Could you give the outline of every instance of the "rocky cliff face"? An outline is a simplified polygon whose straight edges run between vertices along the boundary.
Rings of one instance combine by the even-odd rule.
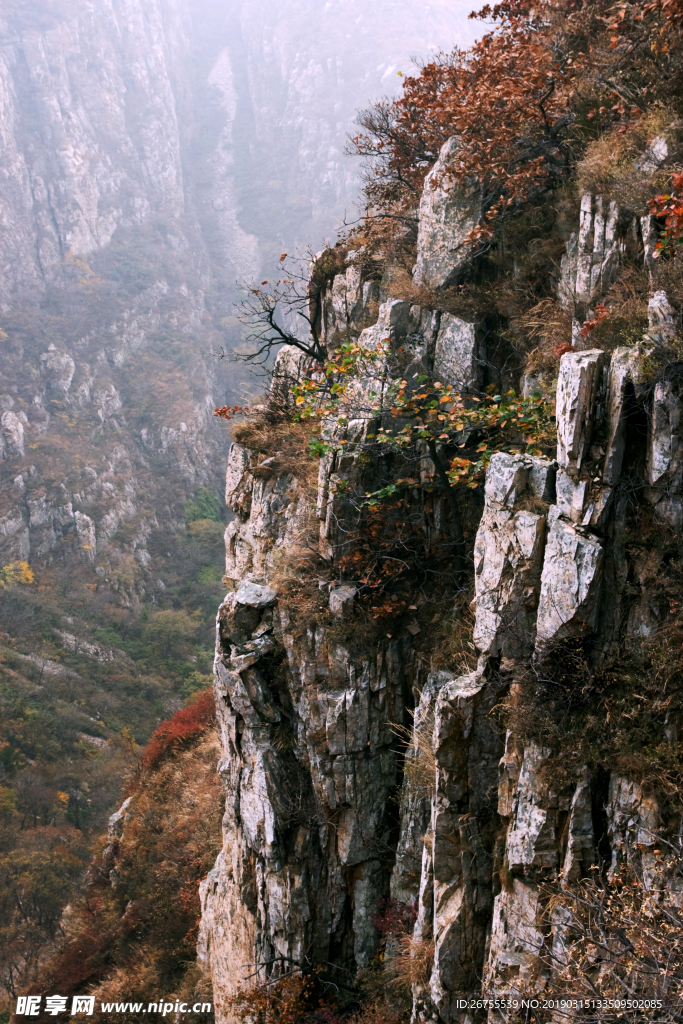
[[[202,888],[203,916],[198,954],[213,974],[218,1018],[230,1020],[230,998],[241,984],[240,964],[257,964],[261,979],[304,957],[353,970],[367,965],[378,946],[377,909],[387,895],[416,911],[411,956],[424,962],[413,983],[413,1020],[450,1022],[486,1019],[463,1010],[463,998],[523,999],[551,991],[558,949],[571,938],[544,910],[542,888],[551,879],[576,880],[601,858],[614,870],[632,863],[652,878],[663,804],[653,792],[615,764],[609,772],[574,763],[572,774],[552,773],[558,755],[535,725],[512,713],[506,728],[493,708],[516,707],[530,679],[554,673],[576,649],[596,667],[634,636],[652,636],[667,615],[650,590],[632,524],[652,522],[673,539],[682,522],[678,384],[666,376],[648,386],[648,360],[663,333],[670,339],[676,327],[666,295],[658,291],[650,301],[650,327],[640,344],[606,353],[577,332],[558,364],[556,384],[556,458],[499,453],[490,461],[474,549],[475,671],[434,671],[414,652],[412,627],[391,638],[361,637],[359,619],[350,630],[357,590],[328,583],[303,625],[281,569],[315,546],[328,562],[349,551],[339,482],[373,485],[373,471],[342,452],[322,459],[316,487],[305,481],[305,465],[283,472],[243,444],[232,445],[225,498],[238,516],[226,533],[227,573],[237,585],[219,609],[214,687],[224,750],[219,769],[227,788],[223,851]],[[344,330],[357,334],[385,298],[363,340],[389,340],[393,349],[467,388],[486,384],[486,349],[476,324],[389,298],[352,265],[330,283],[322,301],[321,333],[329,348]],[[601,199],[588,196],[581,202],[581,227],[568,243],[559,295],[576,320],[602,295],[628,253],[625,232],[648,259],[648,223],[619,227],[619,210],[610,209],[606,224]],[[428,180],[421,208],[418,272],[437,289],[458,273],[463,223],[453,224],[440,240],[437,222],[456,216]],[[368,420],[351,420],[333,436],[342,441],[362,438]],[[407,726],[410,739],[404,758],[398,758],[396,732]],[[466,222],[472,212],[462,198],[454,207]]]
[[[184,5],[116,3],[40,16],[11,11],[2,24],[1,98],[4,178],[0,187],[3,271],[0,278],[4,332],[2,367],[2,506],[0,516],[3,560],[76,557],[93,564],[103,578],[120,559],[135,556],[139,587],[147,561],[146,540],[159,518],[175,514],[154,499],[174,477],[187,496],[201,483],[211,483],[223,437],[211,427],[217,369],[210,352],[217,339],[203,297],[212,277],[182,166],[192,112],[189,92],[190,26]],[[126,523],[131,534],[124,546],[111,540]]]
[[[251,3],[195,9],[178,0],[141,5],[137,0],[107,0],[74,8],[66,2],[43,12],[19,2],[9,5],[0,26],[0,120],[3,173],[0,182],[0,304],[3,332],[0,388],[2,496],[0,519],[3,559],[41,557],[63,550],[63,536],[92,563],[126,522],[135,538],[114,556],[135,556],[144,570],[146,534],[168,500],[160,496],[168,473],[186,497],[200,484],[214,482],[226,437],[212,425],[211,411],[236,384],[238,374],[212,355],[235,341],[223,317],[231,311],[235,279],[251,279],[271,252],[326,231],[356,197],[357,168],[341,154],[357,106],[384,89],[395,90],[412,49],[428,50],[436,39],[453,38],[458,17],[439,4],[422,17],[382,33],[387,11],[377,8],[352,18],[345,5],[294,5],[292,10]]]

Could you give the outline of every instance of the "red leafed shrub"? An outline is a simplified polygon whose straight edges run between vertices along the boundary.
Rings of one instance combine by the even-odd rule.
[[[670,255],[675,254],[677,246],[683,244],[683,170],[672,174],[672,193],[655,196],[649,203],[649,213],[664,222],[664,233],[657,242],[655,256],[664,251]]]
[[[215,718],[214,692],[210,689],[200,693],[194,702],[176,712],[168,721],[161,724],[153,734],[141,759],[141,769],[145,771],[155,770],[171,754],[185,747],[198,738]]]
[[[596,307],[596,314],[594,318],[584,321],[580,333],[583,338],[587,338],[590,333],[604,320],[610,318],[610,311],[602,304],[598,304]]]
[[[417,917],[417,902],[411,905],[392,898],[382,899],[376,914],[372,918],[373,924],[383,937],[390,936],[398,936],[410,934]]]
[[[249,414],[249,408],[238,405],[231,407],[225,406],[214,409],[214,416],[229,421],[238,416],[243,415],[245,416]]]

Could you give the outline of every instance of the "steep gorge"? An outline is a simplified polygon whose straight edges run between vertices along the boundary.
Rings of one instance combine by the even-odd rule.
[[[214,681],[226,792],[223,850],[202,888],[203,914],[198,955],[212,974],[217,1017],[225,1022],[289,1003],[258,1003],[248,990],[277,991],[277,977],[317,976],[343,1020],[343,990],[382,976],[390,996],[368,1019],[453,1022],[572,1019],[577,1010],[546,1001],[608,990],[620,960],[580,960],[582,916],[566,893],[601,864],[605,879],[638,878],[645,887],[669,886],[668,906],[677,906],[679,878],[661,851],[680,827],[676,765],[680,704],[676,669],[683,513],[677,337],[681,316],[662,287],[651,252],[657,224],[587,193],[564,220],[564,254],[553,287],[564,335],[545,363],[515,370],[492,320],[467,321],[438,304],[459,266],[472,209],[442,181],[455,141],[448,141],[422,195],[414,279],[433,299],[427,308],[396,296],[395,278],[373,279],[361,252],[335,252],[323,291],[318,335],[330,355],[349,337],[371,352],[382,342],[406,379],[455,381],[480,397],[513,385],[526,395],[539,390],[554,400],[555,424],[544,455],[497,452],[490,461],[483,486],[464,506],[473,548],[472,618],[446,563],[454,540],[448,499],[434,487],[434,468],[425,453],[403,491],[390,490],[378,533],[362,534],[376,510],[363,501],[407,471],[395,453],[383,455],[367,441],[390,419],[368,411],[386,379],[370,368],[321,428],[327,445],[317,474],[285,444],[281,381],[300,381],[306,370],[297,351],[282,349],[270,398],[257,423],[237,428],[228,463],[225,501],[237,516],[226,530],[226,576],[235,583],[219,610]],[[370,535],[379,551],[392,529],[391,510],[399,507],[441,565],[427,559],[373,591],[353,554]],[[626,346],[584,327],[622,273],[644,273],[647,322]],[[636,166],[654,174],[668,156],[664,137],[653,140]],[[668,266],[663,273],[680,301],[679,268]],[[439,645],[447,635],[459,641],[444,654]],[[443,617],[439,641],[429,630]],[[403,540],[402,558],[417,557]]]
[[[7,836],[2,852],[3,917],[2,982],[13,996],[31,979],[60,931],[60,914],[88,860],[88,845],[117,802],[122,779],[158,724],[210,681],[212,620],[222,595],[221,520],[229,517],[217,496],[230,441],[213,416],[213,408],[240,399],[246,378],[223,354],[241,341],[232,312],[236,279],[251,279],[270,256],[318,233],[326,235],[356,194],[357,174],[342,166],[341,153],[355,108],[386,86],[411,53],[450,35],[457,17],[446,5],[434,4],[426,16],[407,9],[405,25],[380,33],[387,11],[360,12],[350,4],[320,5],[192,4],[179,0],[28,3],[10,0],[0,13],[0,628],[0,794]],[[54,895],[41,904],[39,873],[33,867],[42,857]],[[26,929],[20,908],[30,895],[40,906]],[[17,887],[17,864],[25,865],[23,896]]]

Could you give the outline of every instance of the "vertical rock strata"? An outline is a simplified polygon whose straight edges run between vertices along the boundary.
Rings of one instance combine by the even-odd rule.
[[[549,925],[541,889],[551,877],[572,881],[585,876],[601,851],[613,870],[635,860],[649,878],[655,870],[654,835],[662,811],[656,798],[616,770],[599,779],[580,768],[571,782],[548,780],[549,746],[502,729],[494,709],[522,675],[547,658],[562,658],[562,643],[589,640],[599,655],[635,628],[645,636],[656,627],[655,613],[644,601],[626,616],[624,594],[630,566],[626,543],[626,504],[634,476],[642,481],[638,500],[660,522],[680,529],[683,522],[679,382],[669,378],[645,388],[641,371],[657,337],[669,329],[667,297],[654,296],[649,333],[637,347],[616,349],[608,361],[601,349],[575,350],[562,355],[557,386],[557,460],[502,453],[494,455],[487,470],[484,507],[474,547],[476,671],[460,676],[447,671],[429,672],[414,656],[409,635],[358,648],[342,633],[355,593],[348,585],[331,590],[329,617],[297,633],[277,583],[280,562],[299,549],[313,508],[319,517],[311,537],[326,558],[343,543],[335,486],[341,480],[361,480],[354,456],[322,459],[315,498],[294,475],[265,470],[249,450],[234,444],[228,468],[227,500],[240,517],[227,532],[227,574],[239,586],[223,603],[218,618],[215,688],[225,751],[220,769],[228,788],[224,850],[201,891],[204,910],[199,953],[212,968],[219,1020],[230,1020],[228,1005],[244,964],[305,955],[354,968],[368,964],[379,944],[372,918],[386,894],[416,909],[411,949],[432,956],[413,988],[413,1021],[473,1024],[459,1000],[527,998],[542,994],[551,981],[548,953],[568,940],[559,916]],[[485,359],[476,325],[390,299],[379,308],[376,325],[366,326],[376,294],[349,268],[322,295],[321,318],[327,345],[354,320],[367,339],[388,339],[423,368],[481,388]],[[616,235],[618,211],[583,202],[578,254],[565,269],[564,286],[574,304],[594,297],[610,278],[620,250]],[[412,722],[405,761],[398,760],[395,727]],[[368,422],[358,419],[343,427],[349,438],[362,437]],[[397,825],[387,812],[400,784]],[[503,1019],[491,1009],[489,1022]]]
[[[229,528],[227,567],[232,578],[248,566],[239,588],[225,599],[218,616],[215,688],[224,755],[219,767],[227,789],[224,851],[201,889],[204,911],[199,955],[211,960],[217,1009],[224,1008],[243,978],[245,962],[270,964],[275,957],[367,965],[377,946],[378,934],[371,920],[387,888],[394,843],[391,804],[400,777],[393,723],[403,723],[417,669],[408,640],[390,640],[360,656],[325,627],[313,624],[303,632],[290,633],[290,615],[273,588],[251,581],[275,576],[273,556],[296,532],[295,523],[306,517],[306,497],[296,478],[288,477],[285,497],[277,479],[253,480],[248,453],[232,448],[228,488],[236,510],[250,509],[240,524]]]

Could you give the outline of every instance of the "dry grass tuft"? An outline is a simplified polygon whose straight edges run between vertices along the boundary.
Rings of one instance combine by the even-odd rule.
[[[588,145],[585,156],[577,167],[576,182],[578,194],[589,193],[602,196],[605,202],[615,200],[622,209],[629,209],[640,215],[647,213],[647,201],[657,192],[666,191],[669,171],[665,169],[648,172],[636,169],[636,164],[639,157],[656,137],[665,136],[669,151],[669,163],[675,163],[680,156],[683,122],[676,120],[674,112],[666,108],[657,108],[631,126],[628,132],[620,132],[619,128],[605,134]]]
[[[437,615],[425,621],[424,617],[420,617],[421,632],[414,638],[413,645],[416,652],[430,667],[432,671],[446,670],[462,676],[474,670],[477,660],[472,639],[474,624],[474,615],[469,606],[473,593],[464,593],[451,615]],[[429,612],[425,606],[425,614],[432,614],[434,605],[429,605]]]
[[[308,454],[308,442],[310,435],[310,427],[303,423],[295,423],[284,417],[272,419],[267,416],[258,415],[246,418],[233,427],[232,432],[235,441],[248,449],[258,456],[258,462],[252,471],[255,476],[291,473],[300,482],[312,487],[317,485],[318,461]],[[260,470],[259,465],[272,458],[273,462]]]
[[[385,967],[388,991],[398,996],[410,996],[414,984],[425,988],[429,982],[434,960],[434,941],[418,938],[411,935],[397,937],[388,947],[385,956]]]
[[[536,373],[553,369],[558,365],[560,357],[557,349],[566,344],[571,344],[572,331],[571,316],[554,298],[545,298],[513,320],[513,328],[535,345],[527,357],[526,373]]]
[[[435,790],[437,762],[432,743],[434,724],[434,711],[432,707],[422,719],[416,727],[414,722],[412,727],[396,724],[392,726],[392,730],[405,745],[404,774],[411,784],[427,793],[431,793]],[[408,710],[411,715],[415,719],[415,711]]]

